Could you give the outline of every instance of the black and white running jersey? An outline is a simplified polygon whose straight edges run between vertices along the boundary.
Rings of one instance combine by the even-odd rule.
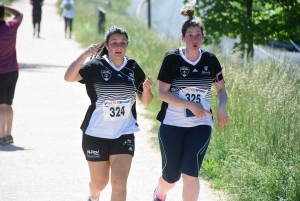
[[[85,63],[83,65],[79,72],[83,79],[80,82],[85,84],[87,93],[91,101],[91,104],[88,109],[81,127],[84,133],[91,136],[111,139],[115,139],[124,134],[130,134],[139,131],[139,128],[137,123],[136,106],[136,93],[143,93],[143,83],[145,79],[145,74],[136,61],[125,57],[122,66],[118,68],[108,59],[107,55],[105,55],[99,59],[92,59]]]
[[[174,50],[167,52],[163,60],[161,68],[158,76],[158,80],[170,84],[170,92],[184,99],[197,103],[201,103],[206,110],[211,110],[210,106],[212,82],[224,82],[221,65],[215,55],[209,52],[203,50],[199,50],[200,52],[198,59],[194,62],[187,59],[182,52],[182,47]],[[199,125],[213,125],[212,117],[207,115],[206,117],[201,119],[197,118],[193,115],[187,115],[187,110],[184,108],[174,106],[167,103],[163,102],[160,110],[157,116],[158,120],[165,124],[182,127],[191,127]]]

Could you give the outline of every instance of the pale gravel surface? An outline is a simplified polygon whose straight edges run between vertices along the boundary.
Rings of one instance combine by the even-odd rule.
[[[24,13],[24,19],[18,33],[17,47],[18,51],[18,60],[21,65],[19,80],[17,85],[14,103],[15,118],[13,127],[14,145],[0,146],[0,201],[46,201],[55,200],[59,201],[68,200],[80,201],[86,200],[89,192],[88,186],[89,176],[88,167],[81,149],[81,133],[79,127],[89,103],[84,86],[78,83],[67,83],[62,79],[67,66],[74,59],[83,51],[74,40],[64,39],[63,21],[59,21],[55,6],[56,0],[46,0],[43,11],[41,38],[37,39],[32,36],[31,14],[31,7],[28,0],[21,0],[14,3],[13,6]],[[128,201],[141,201],[152,200],[152,194],[160,174],[160,156],[159,152],[151,148],[150,138],[154,135],[149,132],[152,122],[141,115],[146,112],[139,103],[138,108],[138,122],[141,128],[141,132],[136,133],[136,151],[131,170],[128,183]],[[199,201],[215,201],[219,200],[206,181],[201,180],[201,191]],[[168,201],[177,201],[181,200],[182,181],[168,194]],[[110,186],[101,194],[101,200],[109,200]]]

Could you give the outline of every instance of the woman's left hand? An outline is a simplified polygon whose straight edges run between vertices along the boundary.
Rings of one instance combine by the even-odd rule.
[[[217,117],[218,123],[218,132],[220,132],[220,130],[221,126],[225,126],[228,122],[229,118],[227,112],[226,113],[226,108],[222,107],[218,107]]]
[[[146,90],[148,89],[149,90],[153,84],[153,82],[150,76],[146,77],[148,78],[143,82],[143,90],[147,89]]]

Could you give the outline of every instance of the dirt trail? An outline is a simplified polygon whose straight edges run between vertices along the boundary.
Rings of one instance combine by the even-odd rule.
[[[0,201],[8,200],[21,201],[55,200],[59,201],[66,200],[86,200],[89,193],[88,185],[89,177],[88,168],[81,149],[81,133],[79,127],[89,103],[84,86],[78,83],[67,83],[62,79],[67,65],[83,51],[75,41],[64,38],[63,24],[56,12],[55,4],[57,0],[47,0],[44,4],[40,39],[33,37],[33,33],[31,21],[31,6],[28,0],[20,0],[11,5],[24,13],[24,19],[18,33],[17,47],[18,61],[21,65],[20,76],[17,85],[14,103],[15,118],[13,127],[14,145],[0,146]],[[157,180],[160,173],[160,157],[159,152],[151,148],[149,140],[153,135],[149,132],[152,122],[141,115],[146,112],[140,104],[138,104],[138,122],[142,131],[136,134],[136,151],[128,183],[128,201],[139,201],[152,200],[152,193],[157,184]],[[201,180],[201,195],[199,201],[215,201],[219,200],[205,181]],[[168,201],[177,201],[181,200],[182,181],[168,194]],[[101,194],[101,200],[109,200],[110,186]]]

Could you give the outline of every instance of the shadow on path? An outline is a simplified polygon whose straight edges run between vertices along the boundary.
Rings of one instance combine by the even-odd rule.
[[[22,151],[27,150],[25,148],[12,145],[1,145],[0,147],[0,151],[12,152],[15,151]]]
[[[19,63],[20,67],[20,70],[31,69],[43,68],[47,67],[51,68],[55,67],[56,68],[66,68],[66,66],[57,65],[41,64],[37,64],[23,63]]]

